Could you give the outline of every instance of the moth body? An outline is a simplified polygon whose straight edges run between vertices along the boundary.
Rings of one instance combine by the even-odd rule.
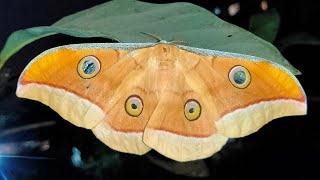
[[[123,152],[135,154],[144,154],[153,149],[167,157],[179,161],[189,161],[208,157],[219,151],[229,138],[243,137],[256,131],[272,120],[280,117],[305,114],[307,110],[305,93],[297,79],[287,70],[281,66],[261,58],[247,55],[183,46],[163,41],[157,43],[116,43],[82,44],[68,45],[54,48],[44,52],[31,61],[21,74],[16,91],[18,97],[26,98],[38,101],[49,106],[67,120],[77,126],[92,130],[96,137],[112,149]]]

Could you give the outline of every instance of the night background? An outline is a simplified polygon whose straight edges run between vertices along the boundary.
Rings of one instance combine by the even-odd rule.
[[[55,112],[48,107],[39,102],[18,98],[15,94],[17,80],[20,74],[29,61],[42,52],[50,48],[67,44],[97,42],[109,42],[102,38],[94,38],[84,39],[61,35],[50,36],[36,41],[26,46],[8,60],[4,67],[0,71],[0,179],[55,179],[59,178],[86,179],[127,179],[131,178],[162,179],[266,179],[319,179],[320,145],[320,93],[317,62],[320,43],[320,30],[319,26],[320,2],[316,0],[293,0],[289,1],[267,0],[267,10],[272,9],[278,12],[280,19],[280,23],[277,35],[273,43],[287,60],[303,74],[297,76],[306,93],[308,100],[308,114],[304,116],[298,116],[286,117],[275,120],[262,127],[259,131],[243,138],[233,139],[219,152],[213,156],[201,161],[182,163],[174,162],[160,155],[153,151],[143,156],[138,156],[116,152],[110,149],[97,139],[90,130],[79,128],[64,120]],[[38,0],[29,1],[17,0],[0,2],[0,49],[2,49],[9,35],[15,31],[37,26],[51,25],[63,17],[105,2],[101,0],[90,1],[82,0],[73,1],[53,0],[42,1]],[[264,11],[260,0],[220,0],[212,1],[204,0],[202,1],[188,1],[203,7],[215,14],[222,19],[245,29],[249,30],[249,19],[253,15]],[[229,6],[240,7],[240,10],[231,16]],[[77,157],[81,151],[82,165],[77,164]],[[159,3],[179,2],[177,1],[159,1]],[[144,1],[156,3],[158,1]]]

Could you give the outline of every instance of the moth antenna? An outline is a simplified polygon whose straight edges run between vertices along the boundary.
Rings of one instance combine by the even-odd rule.
[[[112,36],[111,40],[116,41],[119,43],[124,43],[122,41],[117,38],[113,36]]]
[[[187,42],[183,40],[179,40],[175,39],[174,40],[170,40],[169,42],[174,43],[186,43],[187,45]]]
[[[143,32],[139,32],[141,33],[149,36],[155,38],[153,39],[157,39],[158,43],[159,42],[163,40],[158,36],[154,34],[150,33]]]
[[[151,33],[141,32],[140,33],[148,35],[158,40],[158,42],[163,41],[160,37],[156,35]],[[188,43],[182,40],[173,39],[175,40],[171,40],[167,42],[176,43]]]

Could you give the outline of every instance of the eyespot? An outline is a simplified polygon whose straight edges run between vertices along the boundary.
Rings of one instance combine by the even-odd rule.
[[[79,61],[77,68],[78,73],[82,78],[87,79],[93,78],[93,77],[97,75],[100,70],[100,62],[96,57],[92,56],[87,56],[83,58]]]
[[[125,103],[125,109],[128,115],[135,117],[139,116],[142,112],[143,108],[143,103],[140,97],[136,95],[132,95],[128,97]]]
[[[185,116],[188,120],[193,121],[199,118],[201,113],[201,107],[198,101],[193,99],[189,99],[185,104],[184,108],[184,112]]]
[[[238,65],[239,66],[235,66],[230,70],[229,75],[229,79],[233,86],[234,86],[241,89],[245,88],[250,84],[251,80],[251,76],[249,72],[245,67]]]

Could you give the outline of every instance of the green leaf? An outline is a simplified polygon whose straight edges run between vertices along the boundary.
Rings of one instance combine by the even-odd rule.
[[[278,12],[274,9],[270,9],[272,10],[261,12],[263,13],[256,14],[252,16],[251,17],[249,21],[249,31],[253,33],[263,39],[267,41],[272,43],[275,39],[277,34],[280,23],[280,18]]]
[[[223,21],[207,10],[193,4],[186,3],[154,4],[131,0],[117,0],[105,3],[71,15],[64,18],[50,26],[31,28],[13,33],[9,38],[0,56],[0,69],[6,60],[25,45],[40,38],[58,33],[65,34],[77,37],[103,37],[115,40],[119,42],[130,42],[134,43],[145,42],[156,42],[157,40],[150,36],[143,33],[150,33],[158,36],[167,41],[174,40],[182,40],[184,45],[201,48],[210,49],[251,55],[263,58],[277,63],[287,68],[294,74],[299,74],[300,72],[292,66],[289,63],[274,46],[251,33],[241,28]]]

